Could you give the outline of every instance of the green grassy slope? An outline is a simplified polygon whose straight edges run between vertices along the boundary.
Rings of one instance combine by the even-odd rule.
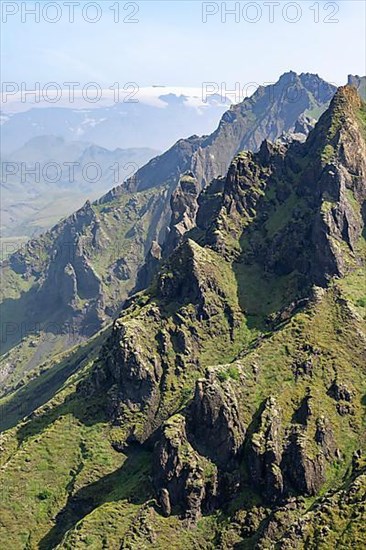
[[[254,517],[263,515],[268,521],[268,512],[259,495],[247,499],[254,491],[244,485],[228,510],[202,519],[195,529],[185,535],[183,526],[176,516],[164,518],[159,515],[150,483],[151,451],[143,448],[131,448],[126,454],[117,452],[110,444],[116,437],[116,431],[105,416],[102,397],[97,394],[92,398],[84,398],[76,389],[78,382],[90,372],[90,361],[63,384],[52,399],[28,419],[2,435],[2,458],[1,483],[4,497],[1,502],[1,528],[14,548],[52,548],[63,540],[60,548],[119,548],[122,542],[133,541],[131,548],[169,548],[172,536],[177,542],[175,548],[183,548],[189,543],[208,549],[218,535],[227,540],[233,535],[230,519],[240,510],[252,510]],[[342,452],[339,458],[329,463],[327,481],[321,494],[340,486],[350,473],[353,450],[365,447],[365,402],[366,390],[365,323],[360,314],[359,306],[344,301],[340,285],[336,282],[313,306],[296,315],[284,327],[229,365],[214,367],[223,385],[231,385],[239,396],[241,411],[248,426],[252,423],[263,400],[270,395],[275,395],[283,416],[284,429],[293,422],[293,417],[304,396],[309,393],[314,397],[315,405],[311,422],[308,428],[309,440],[318,416],[326,416],[334,427],[335,437]],[[337,411],[337,403],[327,392],[335,376],[353,392],[352,413],[341,417]],[[312,376],[294,377],[294,366],[307,358],[309,348],[318,350]],[[343,293],[348,294],[354,286],[354,274],[342,281]],[[333,536],[343,529],[345,519],[339,518],[339,524],[331,525]],[[22,399],[31,398],[33,388],[29,384],[23,391]],[[299,514],[297,510],[289,519],[294,522]],[[347,514],[351,514],[352,502],[347,509]],[[278,538],[285,536],[279,528]],[[7,402],[1,405],[6,412]],[[308,504],[300,512],[305,514]],[[16,402],[18,398],[16,393],[12,398]]]

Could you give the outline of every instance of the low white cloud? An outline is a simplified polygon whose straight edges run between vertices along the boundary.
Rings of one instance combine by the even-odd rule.
[[[201,110],[208,107],[208,102],[204,101],[202,87],[187,87],[156,85],[141,88],[135,85],[119,88],[115,85],[113,89],[98,87],[98,90],[90,89],[76,89],[72,91],[68,88],[63,88],[61,83],[56,89],[41,87],[37,90],[16,91],[10,87],[4,88],[0,98],[2,113],[10,113],[23,112],[33,108],[61,107],[77,109],[92,109],[111,106],[117,103],[128,103],[132,101],[163,109],[167,107],[171,96],[171,100],[180,99],[189,107]],[[217,93],[218,102],[231,103],[231,97],[223,98]],[[93,99],[98,96],[98,101],[89,101],[88,97]]]

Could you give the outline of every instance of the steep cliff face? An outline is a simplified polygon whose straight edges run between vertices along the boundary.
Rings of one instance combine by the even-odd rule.
[[[159,502],[165,515],[170,516],[173,506],[183,506],[185,517],[188,521],[188,525],[193,524],[201,517],[202,511],[212,511],[217,490],[217,472],[214,464],[194,451],[187,438],[185,426],[185,418],[180,415],[175,415],[164,424],[162,436],[155,449],[154,480],[155,486],[159,494]]]
[[[284,491],[284,483],[283,474],[280,466],[282,455],[281,412],[278,408],[276,401],[273,397],[269,397],[266,401],[260,414],[258,427],[251,437],[248,450],[248,468],[254,484],[260,491],[261,489],[268,500],[275,500],[282,496]]]
[[[194,397],[190,405],[188,412],[190,434],[195,443],[196,448],[200,449],[201,454],[208,456],[224,470],[230,470],[237,466],[239,454],[243,444],[246,430],[240,416],[240,412],[236,395],[230,386],[224,388],[213,372],[207,371],[205,379],[199,379],[196,383]]]
[[[180,179],[177,188],[172,194],[170,204],[172,214],[170,222],[169,231],[164,244],[164,253],[167,257],[182,241],[185,234],[196,226],[196,217],[198,206],[197,200],[200,189],[197,181],[192,173],[186,173]]]

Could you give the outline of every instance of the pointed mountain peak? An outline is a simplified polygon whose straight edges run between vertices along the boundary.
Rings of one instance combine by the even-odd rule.
[[[299,77],[299,76],[295,71],[289,70],[282,74],[279,79],[279,82],[285,82],[291,81]]]
[[[335,89],[333,86],[321,78],[318,74],[312,73],[303,73],[299,74],[292,70],[289,70],[281,75],[278,82],[282,84],[292,84],[296,82],[310,90],[315,89],[321,86],[332,88]]]

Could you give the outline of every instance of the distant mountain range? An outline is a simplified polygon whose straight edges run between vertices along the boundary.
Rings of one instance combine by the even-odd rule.
[[[33,237],[48,229],[63,217],[69,215],[84,204],[86,200],[94,200],[117,183],[121,183],[157,154],[156,150],[146,148],[109,150],[99,146],[79,141],[67,141],[63,138],[50,135],[32,138],[19,149],[3,157],[1,163],[1,238]]]
[[[207,102],[203,102],[199,90],[188,90],[189,95],[177,95],[165,87],[156,87],[146,96],[146,90],[137,95],[137,103],[116,103],[109,106],[77,109],[65,107],[39,107],[13,114],[6,112],[1,113],[1,195],[1,239],[13,239],[11,247],[48,229],[61,218],[70,214],[84,204],[86,200],[94,200],[134,173],[162,150],[170,146],[183,135],[189,136],[194,130],[204,134],[212,131],[230,102],[217,95],[207,96]],[[61,166],[62,172],[57,181],[46,181],[54,177],[55,171],[49,168],[49,178],[43,176],[43,169],[49,162],[66,163],[78,162],[79,167],[75,168],[75,178],[70,182],[70,168]],[[88,163],[98,163],[102,173],[100,178],[93,183],[87,180],[83,170]],[[19,168],[13,176],[5,166],[9,163],[16,163]],[[40,177],[29,175],[37,162],[41,164],[38,169]]]
[[[1,112],[1,153],[7,155],[22,147],[26,142],[37,136],[52,135],[61,137],[68,141],[85,141],[109,149],[150,148],[156,150],[163,150],[169,147],[182,136],[188,136],[195,132],[204,134],[211,133],[230,101],[217,95],[207,96],[207,102],[202,102],[202,97],[196,96],[176,95],[159,88],[160,92],[154,104],[148,104],[136,96],[137,102],[116,103],[108,106],[78,109],[67,107],[39,107],[13,114],[6,112]]]

